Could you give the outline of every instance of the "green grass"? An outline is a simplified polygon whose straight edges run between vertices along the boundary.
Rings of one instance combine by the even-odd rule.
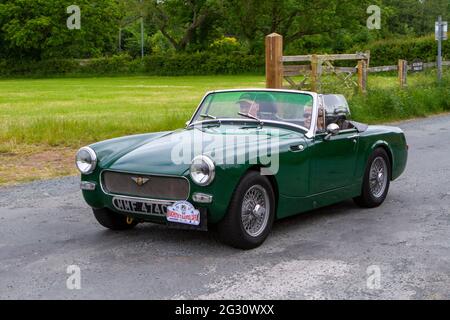
[[[189,119],[205,92],[214,89],[241,87],[264,87],[264,78],[259,76],[223,76],[219,77],[129,77],[50,79],[38,80],[0,80],[0,152],[21,144],[42,144],[52,146],[77,146],[96,141],[118,136],[146,132],[159,131],[180,128]]]
[[[98,78],[77,78],[0,80],[0,152],[9,152],[19,145],[35,145],[77,147],[87,143],[124,135],[146,132],[152,132],[180,128],[189,117],[206,91],[217,89],[241,87],[264,87],[264,78],[260,76],[207,76],[203,77],[120,77]],[[449,110],[449,72],[441,89],[436,85],[434,74],[429,72],[409,76],[409,87],[404,90],[398,90],[396,75],[369,75],[369,94],[365,97],[354,95],[348,88],[331,87],[328,92],[344,92],[348,96],[356,119],[371,123],[410,118]]]
[[[353,116],[356,120],[371,124],[416,118],[450,111],[450,70],[447,69],[441,84],[437,84],[437,77],[435,71],[431,70],[424,73],[419,73],[408,75],[408,84],[406,88],[400,90],[396,74],[390,76],[369,76],[369,88],[366,96],[354,95],[350,100],[350,105]]]
[[[154,77],[137,76],[129,77],[26,79],[18,79],[0,80],[0,185],[53,177],[75,173],[73,162],[73,156],[77,148],[90,143],[120,136],[181,128],[191,116],[205,92],[218,89],[264,87],[266,82],[263,76],[207,76],[185,77]],[[354,119],[371,124],[423,116],[435,113],[450,111],[450,75],[447,69],[443,85],[437,86],[434,72],[409,75],[409,87],[403,90],[398,89],[398,82],[395,74],[369,75],[369,93],[365,96],[355,95],[353,90],[337,85],[327,88],[327,92],[344,93],[349,99]]]

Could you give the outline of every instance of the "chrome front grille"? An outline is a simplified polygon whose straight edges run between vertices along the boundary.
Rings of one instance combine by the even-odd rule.
[[[124,173],[109,171],[104,171],[102,177],[102,186],[105,192],[110,194],[121,195],[150,199],[179,200],[186,200],[189,196],[189,181],[185,178],[177,177],[146,175]]]

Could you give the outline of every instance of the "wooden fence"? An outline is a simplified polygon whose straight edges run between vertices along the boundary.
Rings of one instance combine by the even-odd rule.
[[[405,60],[399,60],[398,65],[388,66],[370,67],[370,52],[350,54],[310,55],[288,56],[283,56],[283,37],[275,33],[266,37],[266,84],[268,88],[273,88],[278,89],[283,88],[283,80],[287,81],[290,88],[301,90],[308,88],[312,91],[320,92],[322,83],[321,78],[323,74],[334,74],[345,86],[349,87],[353,86],[358,87],[361,93],[365,93],[367,88],[368,73],[391,72],[398,71],[399,86],[404,87],[407,83],[407,72],[412,70],[412,66]],[[357,61],[356,67],[338,67],[333,65],[333,61],[353,61]],[[432,68],[436,67],[436,62],[422,64],[423,69]],[[450,66],[450,61],[444,61],[443,66]],[[302,77],[301,81],[295,81],[293,77]],[[356,73],[358,77],[357,83],[353,78]],[[294,63],[308,63],[306,64],[292,64]]]

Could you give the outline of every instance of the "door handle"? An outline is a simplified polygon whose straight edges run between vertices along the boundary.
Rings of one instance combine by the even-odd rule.
[[[301,152],[305,150],[305,146],[301,144],[297,145],[290,146],[290,151],[295,152]]]

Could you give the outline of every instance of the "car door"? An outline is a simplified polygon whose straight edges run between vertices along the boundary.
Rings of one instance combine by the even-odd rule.
[[[355,172],[357,148],[358,148],[359,136],[356,129],[342,131],[337,135],[333,136],[326,140],[326,133],[317,134],[312,140],[311,148],[312,154],[310,168],[311,168],[310,181],[310,186],[311,194],[317,194],[329,191],[350,185],[353,181]]]
[[[317,194],[341,188],[350,185],[354,179],[356,160],[356,155],[358,147],[359,135],[356,129],[341,130],[337,135],[329,136],[324,132],[328,123],[331,118],[328,118],[329,110],[325,109],[325,102],[321,96],[317,122],[318,131],[312,139],[311,144],[310,185],[310,194]],[[318,127],[322,120],[322,128]],[[322,119],[319,115],[323,115]]]

